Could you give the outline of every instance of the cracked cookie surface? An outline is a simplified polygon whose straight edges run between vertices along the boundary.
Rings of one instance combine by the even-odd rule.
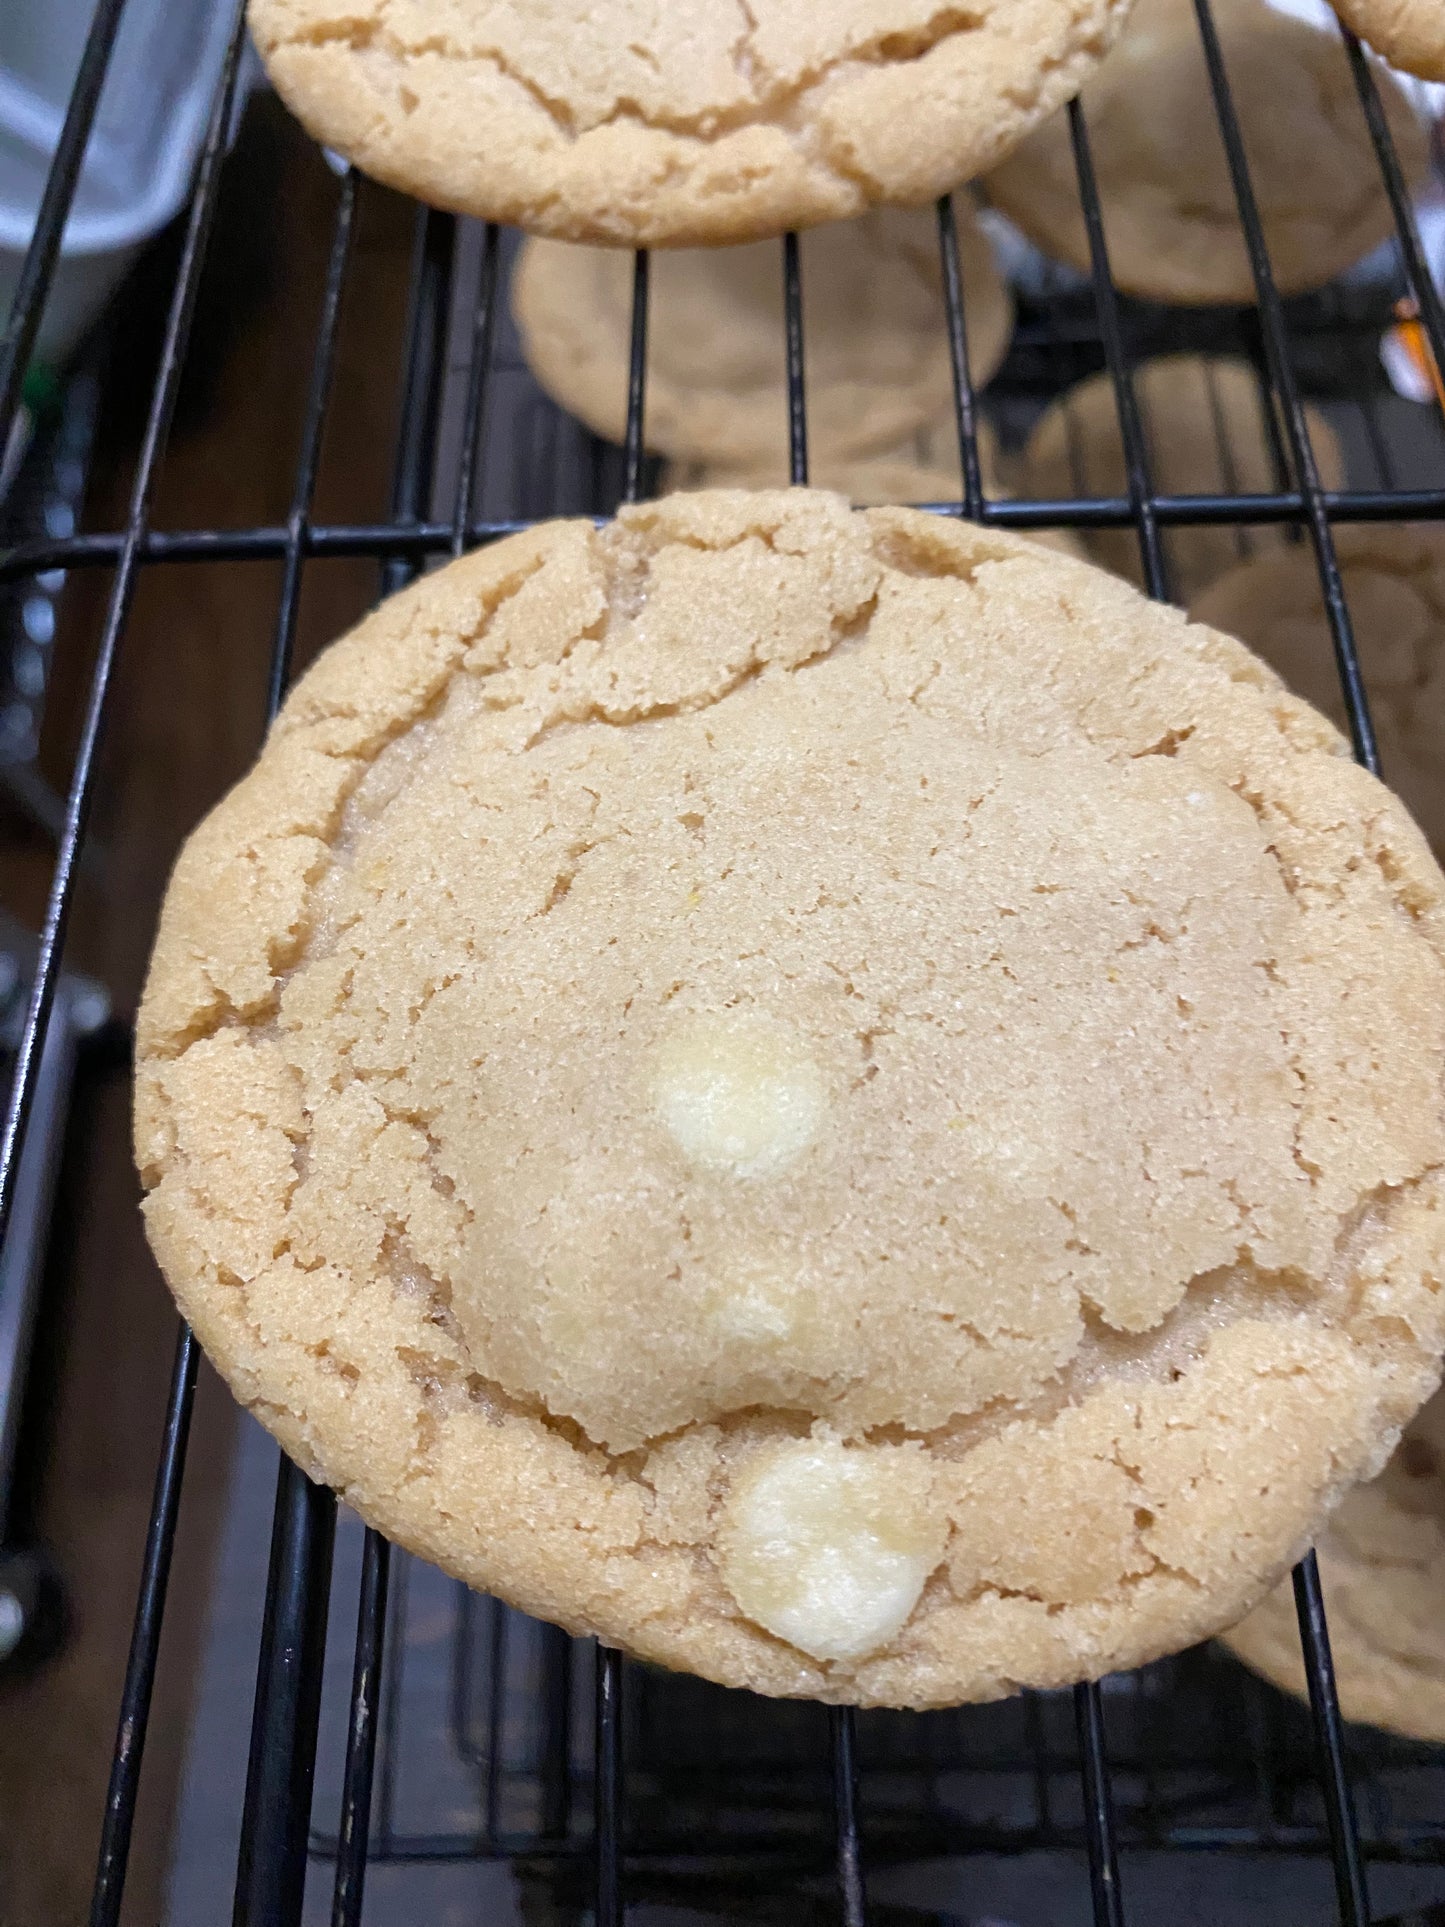
[[[1114,279],[1120,289],[1142,298],[1187,304],[1254,303],[1256,294],[1192,0],[1141,0],[1108,63],[1082,92]],[[1317,289],[1359,260],[1394,232],[1391,209],[1340,37],[1281,13],[1265,0],[1215,0],[1213,11],[1277,287],[1285,296]],[[1090,257],[1067,121],[1060,114],[1021,143],[987,179],[988,197],[1045,252],[1087,273]],[[1422,122],[1396,80],[1380,72],[1376,84],[1406,180],[1419,185],[1428,173],[1428,141]]]
[[[810,455],[817,485],[843,488],[834,478],[859,459],[896,446],[951,407],[953,387],[936,219],[931,210],[885,209],[801,236],[800,257]],[[736,471],[738,485],[783,486],[790,475],[782,253],[774,242],[660,254],[651,264],[644,433],[648,447],[674,460],[705,462]],[[603,437],[620,443],[625,436],[633,285],[632,260],[620,252],[533,239],[522,248],[513,276],[512,305],[527,362],[546,392]],[[982,388],[1002,362],[1012,330],[1013,304],[983,233],[962,207],[955,218],[974,380]]]
[[[1317,1550],[1337,1685],[1344,1717],[1430,1743],[1445,1741],[1445,1635],[1439,1606],[1445,1586],[1445,1396],[1438,1395],[1415,1417],[1380,1477],[1348,1494],[1319,1538]],[[1308,1695],[1292,1586],[1278,1587],[1254,1612],[1224,1636],[1224,1643],[1256,1671],[1305,1700]]]
[[[627,246],[707,245],[752,239],[858,214],[880,203],[922,204],[992,166],[1030,127],[1073,95],[1112,42],[1131,0],[974,0],[966,7],[929,0],[437,0],[249,0],[250,27],[276,88],[311,132],[379,179],[437,205],[564,239]]]
[[[1439,857],[1445,850],[1445,528],[1424,525],[1340,527],[1334,531],[1335,546],[1385,777],[1409,808]],[[1266,660],[1288,685],[1345,729],[1346,717],[1313,547],[1304,543],[1235,568],[1191,604],[1194,618],[1240,638]]]
[[[237,1393],[305,1467],[398,1541],[526,1610],[722,1682],[864,1704],[933,1705],[1102,1674],[1212,1633],[1264,1595],[1350,1483],[1373,1474],[1439,1375],[1445,882],[1396,800],[1350,760],[1337,733],[1242,649],[1093,568],[1007,535],[898,508],[856,512],[821,492],[687,494],[624,511],[614,524],[552,523],[467,557],[397,596],[323,656],[292,693],[254,770],[192,836],[172,879],[138,1026],[136,1128],[149,1236],[180,1304]]]

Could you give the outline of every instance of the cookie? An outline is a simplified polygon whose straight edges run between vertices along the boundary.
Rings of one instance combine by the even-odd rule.
[[[1326,1527],[1317,1548],[1336,1676],[1344,1717],[1421,1741],[1445,1743],[1445,1626],[1440,1607],[1445,1591],[1445,1396],[1437,1395],[1414,1420],[1380,1477],[1348,1494]],[[1292,1587],[1284,1584],[1223,1639],[1238,1657],[1278,1686],[1308,1698]]]
[[[503,0],[249,0],[250,29],[276,89],[311,132],[378,179],[436,205],[566,240],[621,246],[671,247],[742,242],[859,214],[879,204],[923,204],[989,168],[1028,130],[1075,94],[1120,30],[1131,0],[1000,0],[962,11],[925,0],[751,0],[550,0],[542,6]]]
[[[1132,374],[1148,457],[1152,488],[1159,494],[1269,494],[1281,487],[1269,437],[1267,405],[1255,372],[1242,360],[1177,354],[1144,362]],[[1025,494],[1052,499],[1076,496],[1127,496],[1128,480],[1113,383],[1103,372],[1069,390],[1041,414],[1012,474]],[[1173,596],[1183,604],[1224,573],[1257,552],[1277,547],[1287,539],[1281,528],[1262,525],[1242,527],[1160,527]],[[1082,538],[1091,558],[1142,586],[1143,576],[1137,532],[1128,528],[1087,530]],[[1338,488],[1344,481],[1344,463],[1335,434],[1317,410],[1306,408],[1306,419],[1325,488]]]
[[[1358,525],[1335,528],[1334,537],[1386,780],[1397,791],[1438,854],[1445,853],[1445,526],[1380,526]],[[1193,603],[1194,616],[1247,642],[1295,690],[1345,729],[1346,719],[1313,547],[1305,541],[1232,571]]]
[[[1142,0],[1112,57],[1082,94],[1105,220],[1111,270],[1118,288],[1139,297],[1182,304],[1251,303],[1255,290],[1191,0]],[[1275,10],[1266,0],[1216,0],[1214,11],[1278,289],[1287,296],[1323,286],[1394,232],[1390,205],[1339,38]],[[1044,251],[1086,272],[1090,258],[1066,116],[1058,115],[1018,147],[987,179],[988,197]],[[1407,181],[1423,182],[1429,161],[1425,131],[1400,86],[1381,72],[1381,98]]]
[[[936,223],[929,210],[885,210],[803,235],[800,247],[810,458],[819,477],[859,456],[893,448],[951,407],[953,391]],[[673,459],[705,462],[785,483],[789,475],[782,251],[774,242],[742,248],[661,254],[652,260],[644,434],[649,447]],[[515,272],[511,297],[526,359],[544,390],[602,437],[620,442],[625,432],[633,277],[630,256],[535,239],[525,246]],[[964,217],[957,226],[972,365],[980,387],[995,372],[1006,351],[1013,320],[1012,302],[981,229]]]
[[[1445,883],[1404,811],[1249,653],[1088,565],[955,519],[781,490],[676,496],[623,511],[614,524],[550,523],[475,553],[396,596],[320,659],[291,694],[256,767],[187,843],[170,886],[138,1021],[136,1131],[149,1237],[182,1308],[234,1389],[306,1469],[403,1545],[523,1609],[661,1663],[767,1693],[915,1707],[984,1698],[1124,1667],[1232,1624],[1283,1574],[1346,1487],[1376,1472],[1440,1373]]]
[[[1381,56],[1395,66],[1428,81],[1445,82],[1445,11],[1436,0],[1331,0],[1340,18]]]

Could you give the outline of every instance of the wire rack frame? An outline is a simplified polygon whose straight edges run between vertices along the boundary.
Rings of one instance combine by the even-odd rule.
[[[498,231],[486,231],[455,515],[446,523],[424,515],[443,387],[443,342],[455,260],[455,219],[418,210],[390,517],[376,524],[317,525],[311,511],[359,187],[354,172],[339,187],[290,512],[283,526],[152,531],[149,508],[168,436],[213,218],[245,31],[239,3],[191,192],[162,347],[123,529],[21,543],[0,556],[0,582],[52,568],[108,567],[113,572],[0,1147],[0,1238],[6,1234],[92,798],[114,671],[140,569],[166,562],[280,560],[283,564],[268,683],[268,714],[275,714],[287,686],[302,574],[312,556],[368,556],[378,561],[382,593],[396,589],[432,557],[455,554],[529,524],[474,515],[496,320]],[[1445,518],[1445,489],[1324,491],[1315,459],[1222,50],[1207,0],[1192,0],[1254,280],[1262,357],[1280,426],[1281,486],[1266,494],[1155,492],[1120,321],[1085,116],[1077,102],[1067,112],[1089,244],[1094,305],[1127,463],[1123,497],[990,501],[983,488],[958,247],[951,201],[938,204],[939,243],[963,488],[958,502],[925,505],[1002,527],[1133,527],[1149,593],[1169,591],[1160,530],[1178,525],[1288,523],[1303,528],[1314,550],[1356,757],[1374,771],[1379,760],[1331,527],[1339,522]],[[279,1471],[233,1914],[236,1923],[292,1927],[302,1913],[336,1502],[283,1458]],[[181,1328],[171,1377],[90,1915],[93,1927],[119,1921],[197,1379],[196,1340]],[[95,13],[0,351],[0,447],[11,429],[125,0],[102,0]],[[391,1558],[385,1540],[368,1531],[362,1559],[332,1911],[334,1927],[354,1927],[363,1914]],[[1368,1907],[1317,1566],[1310,1554],[1293,1575],[1341,1923],[1366,1927]],[[595,1670],[593,1897],[597,1927],[620,1927],[625,1903],[623,1746],[626,1682],[620,1655],[601,1650]],[[1090,1887],[1096,1927],[1122,1927],[1124,1916],[1102,1691],[1084,1683],[1073,1694]],[[1340,32],[1393,212],[1399,258],[1438,363],[1445,367],[1445,322],[1367,57],[1347,29]],[[837,1905],[846,1927],[862,1927],[868,1915],[860,1840],[856,1725],[849,1708],[828,1712],[835,1825]],[[796,235],[782,241],[791,481],[808,480],[802,277]],[[623,498],[637,499],[643,479],[649,257],[637,253],[634,277]]]

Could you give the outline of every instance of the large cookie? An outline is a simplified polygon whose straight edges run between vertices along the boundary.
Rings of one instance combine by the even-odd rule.
[[[1132,372],[1154,492],[1161,494],[1271,494],[1281,486],[1270,438],[1267,407],[1256,373],[1242,360],[1181,354],[1148,360]],[[1128,495],[1127,468],[1113,383],[1106,371],[1068,390],[1042,413],[1016,466],[1015,477],[1030,495],[1052,498]],[[1289,539],[1279,526],[1160,526],[1173,597],[1184,604],[1224,573],[1256,553],[1276,549]],[[1088,530],[1082,539],[1094,560],[1143,586],[1139,541],[1133,528]],[[1337,489],[1344,481],[1344,463],[1334,432],[1314,408],[1306,407],[1306,419],[1324,487]]]
[[[928,1706],[1124,1667],[1232,1624],[1284,1573],[1347,1486],[1374,1473],[1439,1377],[1445,883],[1406,814],[1249,653],[1084,563],[955,520],[788,491],[680,496],[625,511],[614,524],[554,523],[473,554],[392,599],[320,660],[293,692],[254,770],[192,837],[172,879],[137,1028],[137,1144],[150,1240],[186,1314],[238,1394],[306,1468],[392,1537],[524,1609],[721,1682],[848,1702]]]
[[[1119,288],[1137,296],[1185,304],[1253,302],[1255,290],[1191,0],[1142,0],[1111,58],[1082,94],[1105,220],[1111,270]],[[1214,0],[1214,11],[1277,285],[1285,295],[1321,287],[1394,231],[1389,201],[1339,38],[1275,10],[1266,0]],[[1018,147],[987,179],[989,197],[1044,251],[1087,272],[1090,259],[1066,117],[1059,114]],[[1429,161],[1425,131],[1401,88],[1383,72],[1376,79],[1407,181],[1423,181]]]
[[[949,408],[953,390],[936,222],[929,210],[886,210],[805,234],[800,251],[810,458],[820,478],[835,465],[893,447]],[[786,483],[789,472],[782,249],[774,242],[660,255],[651,264],[645,430],[647,446],[672,458],[753,471],[774,485]],[[631,258],[618,252],[533,240],[521,251],[511,297],[527,361],[545,390],[598,434],[618,442],[625,432],[633,281]],[[982,387],[1005,356],[1014,307],[982,231],[961,210],[957,228],[974,380]]]
[[[1412,1422],[1380,1477],[1348,1494],[1321,1535],[1317,1549],[1337,1682],[1344,1716],[1423,1741],[1445,1742],[1445,1440],[1445,1396],[1437,1395]],[[1229,1648],[1274,1684],[1308,1697],[1292,1588],[1284,1584],[1224,1638]]]
[[[1445,82],[1445,9],[1438,0],[1331,0],[1340,18],[1391,64],[1428,81]]]
[[[1334,538],[1386,779],[1402,798],[1438,853],[1445,853],[1445,525],[1377,526],[1337,527]],[[1192,615],[1247,642],[1295,690],[1345,728],[1345,713],[1313,547],[1307,541],[1234,570],[1193,603]]]
[[[278,91],[312,132],[381,180],[434,204],[569,240],[657,247],[740,242],[858,214],[878,204],[927,202],[992,165],[1032,126],[1076,93],[1119,30],[1131,0],[989,0],[965,9],[916,0],[474,0],[250,0],[251,30]]]

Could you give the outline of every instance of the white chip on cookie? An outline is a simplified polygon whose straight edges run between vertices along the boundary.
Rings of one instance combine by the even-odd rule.
[[[826,1089],[819,1068],[794,1031],[760,1013],[741,1010],[695,1017],[676,1027],[658,1049],[655,1068],[655,1100],[663,1123],[686,1157],[697,1165],[750,1178],[768,1177],[793,1161],[815,1139],[826,1108]]]
[[[768,1631],[821,1661],[856,1661],[886,1645],[906,1623],[942,1553],[943,1531],[916,1466],[894,1450],[846,1447],[836,1441],[813,1438],[766,1448],[749,1461],[731,1489],[720,1534],[722,1574],[741,1611]]]

